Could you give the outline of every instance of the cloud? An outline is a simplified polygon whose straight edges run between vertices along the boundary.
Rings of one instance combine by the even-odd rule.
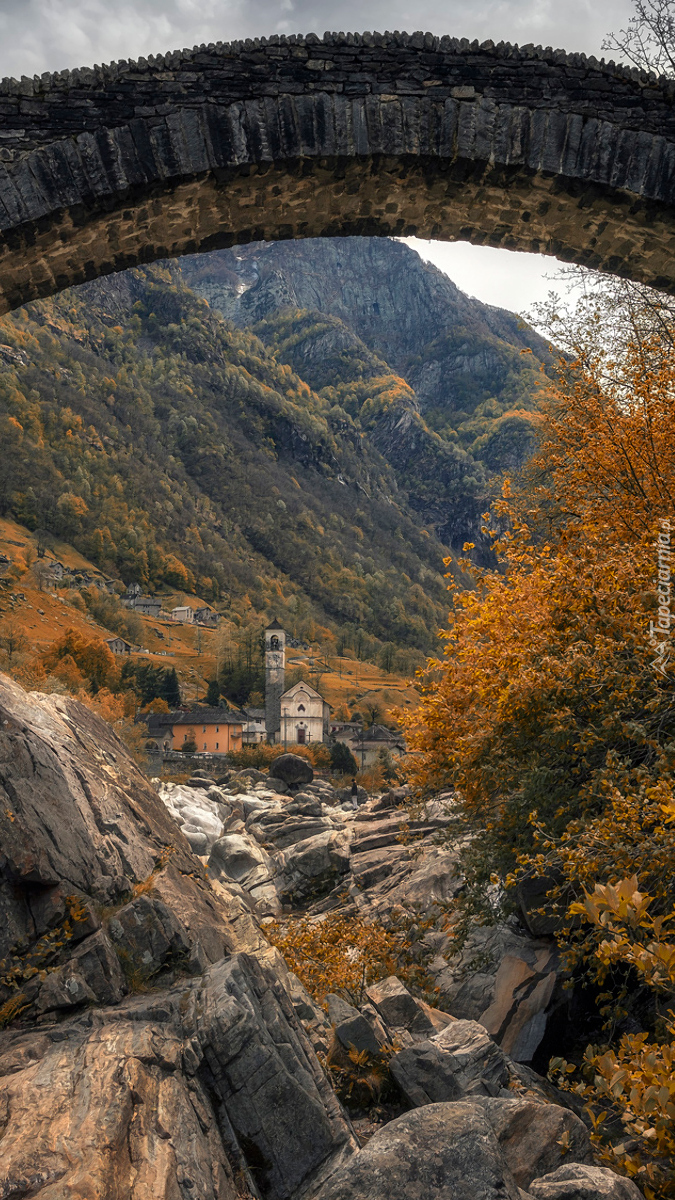
[[[322,32],[326,29],[423,29],[473,38],[549,44],[598,54],[604,34],[625,22],[631,10],[630,0],[567,0],[563,6],[558,0],[477,0],[470,6],[463,0],[429,0],[346,0],[337,7],[329,0],[115,0],[2,0],[0,11],[0,75],[27,75],[125,58],[133,58],[207,42],[266,35],[275,32]]]

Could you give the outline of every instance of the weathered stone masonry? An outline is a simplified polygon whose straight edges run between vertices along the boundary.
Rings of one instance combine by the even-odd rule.
[[[0,83],[0,312],[89,278],[141,262],[250,240],[357,234],[406,234],[471,241],[557,254],[675,291],[675,82],[561,51],[404,33],[263,38],[202,47],[148,59]]]

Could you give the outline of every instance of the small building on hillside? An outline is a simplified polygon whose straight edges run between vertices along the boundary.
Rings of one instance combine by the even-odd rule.
[[[173,729],[173,748],[179,751],[184,743],[194,739],[198,752],[205,752],[215,754],[224,754],[242,749],[243,729],[247,715],[222,708],[203,708],[195,709],[174,718]]]
[[[299,745],[326,741],[328,735],[330,718],[330,706],[324,701],[319,692],[304,681],[300,681],[284,692],[281,698],[281,726],[279,740],[286,745],[295,743]]]
[[[144,595],[139,595],[130,602],[129,607],[139,614],[151,617],[158,618],[161,610],[161,600],[155,597]]]
[[[126,589],[125,598],[128,601],[132,601],[141,594],[142,590],[141,586],[136,581],[128,584]]]
[[[243,728],[243,743],[246,745],[252,745],[264,742],[266,738],[266,731],[265,710],[246,706],[243,710],[247,720]]]
[[[360,769],[364,769],[377,763],[382,750],[388,751],[394,759],[406,754],[407,750],[403,736],[381,725],[376,724],[367,728],[361,727],[342,733],[335,731],[334,740],[344,742],[348,747],[354,756]]]
[[[132,651],[132,645],[120,636],[116,636],[105,640],[105,643],[114,654],[122,655],[123,654],[130,654]]]
[[[220,617],[220,614],[208,607],[202,607],[194,611],[194,621],[202,625],[212,628],[217,628]]]
[[[188,606],[178,606],[171,610],[171,620],[184,623],[194,623],[194,610]]]

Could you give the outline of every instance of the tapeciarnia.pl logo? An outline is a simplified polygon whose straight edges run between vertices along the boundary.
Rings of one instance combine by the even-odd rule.
[[[665,676],[670,657],[670,635],[672,619],[671,608],[671,562],[672,558],[671,541],[671,523],[669,518],[659,519],[659,528],[654,546],[657,553],[657,589],[658,601],[657,620],[649,623],[649,640],[654,652],[652,666],[654,670]]]

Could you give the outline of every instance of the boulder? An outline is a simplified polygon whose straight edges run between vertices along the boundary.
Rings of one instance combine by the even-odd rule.
[[[247,829],[262,845],[273,845],[275,850],[282,850],[321,834],[328,834],[338,831],[345,832],[345,821],[334,813],[326,814],[307,815],[292,809],[290,804],[284,807],[266,805],[251,812],[247,819]]]
[[[241,770],[236,777],[242,780],[248,780],[252,782],[258,782],[265,781],[267,777],[263,771],[252,767]]]
[[[480,1021],[514,1061],[527,1063],[532,1061],[545,1034],[550,1016],[565,1019],[558,1009],[565,1000],[560,985],[558,952],[553,942],[530,937],[505,924],[495,926],[474,928],[461,953],[446,957],[441,953],[429,965],[439,991],[440,1005],[458,1017]]]
[[[456,1021],[432,1037],[393,1055],[389,1064],[391,1073],[410,1104],[419,1107],[438,1102],[455,1100],[465,1096],[497,1096],[509,1081],[508,1061],[503,1053],[488,1035],[483,1027],[474,1022]]]
[[[247,891],[258,905],[262,915],[279,915],[281,908],[273,881],[276,871],[275,865],[269,855],[253,838],[244,833],[230,833],[219,839],[213,846],[207,867],[212,877],[219,880],[226,880],[239,885]]]
[[[369,987],[365,992],[387,1027],[391,1030],[405,1029],[412,1034],[426,1038],[434,1032],[433,1026],[423,1008],[396,976],[391,976]]]
[[[223,824],[221,810],[225,794],[213,784],[212,780],[202,779],[199,787],[195,788],[180,784],[160,783],[159,792],[161,798],[188,841],[193,852],[200,856],[207,856],[213,844],[223,832]]]
[[[485,1107],[508,1166],[519,1187],[527,1191],[532,1180],[555,1170],[571,1159],[577,1164],[594,1162],[588,1129],[581,1119],[569,1110],[553,1104],[539,1103],[522,1097],[489,1099]]]
[[[329,994],[326,999],[329,1019],[334,1027],[335,1036],[344,1049],[377,1055],[381,1049],[381,1045],[376,1036],[373,1028],[364,1015],[350,1005],[339,996]]]
[[[386,1125],[313,1196],[311,1200],[519,1200],[519,1190],[504,1160],[483,1105],[474,1101],[463,1101],[450,1104],[435,1104],[407,1113]]]
[[[277,887],[282,903],[298,903],[330,891],[349,868],[349,834],[342,830],[330,829],[293,844],[279,854],[277,859],[279,874],[277,880]]]
[[[312,782],[314,775],[311,763],[306,759],[298,755],[286,753],[274,760],[270,768],[269,774],[271,778],[280,779],[289,786],[293,787]]]
[[[293,800],[287,806],[286,811],[289,813],[298,813],[304,816],[322,816],[322,802],[316,797],[301,793],[297,793]]]
[[[605,1168],[571,1162],[536,1180],[529,1186],[528,1194],[536,1200],[644,1200],[642,1193],[635,1183]]]
[[[270,775],[266,779],[266,784],[269,790],[282,795],[289,794],[289,789],[288,784],[281,779]]]

